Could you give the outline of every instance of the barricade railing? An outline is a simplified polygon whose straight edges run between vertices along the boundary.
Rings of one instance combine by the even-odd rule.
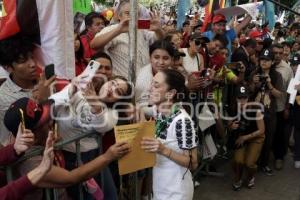
[[[83,133],[81,134],[76,136],[69,139],[57,142],[54,146],[55,151],[56,150],[62,150],[64,146],[69,144],[75,142],[76,146],[76,155],[77,163],[81,163],[80,141],[82,139],[89,137],[95,137],[99,145],[99,153],[102,154],[102,135],[97,133]],[[0,166],[0,169],[4,169],[6,173],[6,177],[8,182],[12,181],[15,177],[13,175],[13,168],[17,165],[26,160],[36,156],[42,155],[44,150],[44,147],[40,146],[35,146],[27,152],[20,158],[15,162],[9,165],[4,166]],[[52,200],[50,199],[59,200],[58,196],[57,189],[55,188],[49,188],[45,189],[45,195],[47,200]],[[135,190],[134,191],[135,194],[130,195],[130,199],[138,199],[139,194],[137,189],[138,187],[134,185]],[[79,194],[79,198],[80,200],[84,200],[83,195],[83,190],[82,183],[80,189]],[[138,184],[137,177],[137,173],[135,173],[130,176],[133,176],[134,180],[134,184]],[[103,172],[101,172],[101,187],[104,188],[104,185]],[[121,180],[122,182],[122,178],[121,176]]]

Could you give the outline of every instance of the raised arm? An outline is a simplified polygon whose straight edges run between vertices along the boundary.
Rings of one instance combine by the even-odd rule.
[[[124,142],[120,143],[117,143],[109,148],[104,154],[99,156],[93,160],[71,171],[68,171],[64,169],[59,167],[53,166],[49,173],[46,175],[38,185],[40,187],[65,187],[84,181],[89,179],[97,174],[112,161],[123,156],[129,152],[129,145]]]
[[[97,50],[98,49],[103,48],[112,40],[119,35],[123,33],[129,32],[128,31],[128,27],[130,18],[128,17],[122,21],[113,29],[109,32],[104,33],[99,35],[95,35],[97,36],[92,40],[90,45],[91,47],[92,48]]]
[[[249,15],[247,15],[241,23],[234,27],[234,29],[237,35],[239,34],[242,29],[244,29],[248,24],[249,26],[250,21],[251,23],[252,17]]]

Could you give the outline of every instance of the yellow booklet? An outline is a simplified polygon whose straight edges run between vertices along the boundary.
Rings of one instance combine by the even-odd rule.
[[[118,126],[115,126],[115,134],[116,142],[120,142],[125,141],[129,143],[131,150],[132,151],[123,157],[118,161],[119,169],[119,174],[122,175],[138,171],[139,170],[155,166],[156,160],[156,153],[148,153],[144,151],[141,147],[141,142],[143,137],[150,137],[155,138],[155,121],[148,121],[144,122],[134,124]]]

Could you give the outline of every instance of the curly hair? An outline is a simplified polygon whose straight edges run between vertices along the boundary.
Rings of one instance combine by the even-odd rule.
[[[29,38],[20,36],[21,35],[16,35],[9,38],[0,41],[0,65],[5,66],[11,66],[13,62],[18,62],[18,60],[22,59],[27,58],[29,53],[32,53],[35,48],[34,44]]]

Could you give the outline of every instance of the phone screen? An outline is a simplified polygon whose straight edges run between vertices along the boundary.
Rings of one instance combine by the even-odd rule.
[[[138,29],[150,29],[150,20],[138,20]]]
[[[51,78],[51,77],[55,75],[55,73],[54,64],[50,64],[46,66],[45,69],[45,76],[47,80]]]

